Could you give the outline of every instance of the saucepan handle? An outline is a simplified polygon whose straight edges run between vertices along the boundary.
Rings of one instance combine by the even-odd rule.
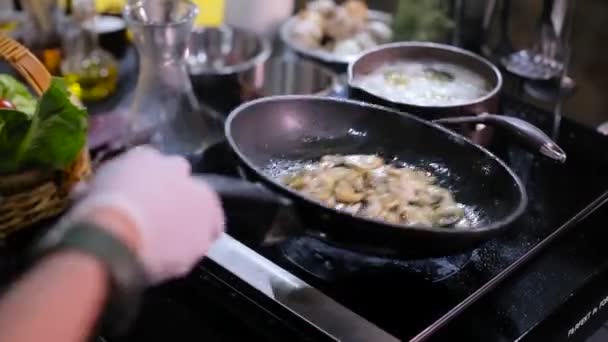
[[[526,121],[518,118],[502,115],[497,115],[485,113],[476,116],[456,117],[439,119],[432,121],[441,125],[451,124],[474,123],[481,123],[504,129],[516,137],[519,142],[533,152],[541,154],[560,163],[564,163],[567,157],[565,152],[548,136],[541,129]]]
[[[197,178],[205,182],[216,191],[222,202],[230,233],[238,235],[246,240],[267,245],[278,243],[288,238],[304,234],[302,227],[293,207],[292,201],[275,193],[258,183],[253,183],[242,179],[212,174],[198,174]]]

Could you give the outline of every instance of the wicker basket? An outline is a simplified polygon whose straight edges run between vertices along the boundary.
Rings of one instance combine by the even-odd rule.
[[[18,174],[0,175],[0,238],[4,238],[9,234],[18,230],[32,225],[42,220],[54,217],[63,212],[69,204],[69,193],[77,183],[90,175],[91,169],[88,151],[85,146],[72,164],[64,170],[47,172],[36,170],[30,170]],[[36,57],[25,48],[10,38],[0,34],[0,56],[13,66],[39,96],[49,87],[51,80],[51,75]]]

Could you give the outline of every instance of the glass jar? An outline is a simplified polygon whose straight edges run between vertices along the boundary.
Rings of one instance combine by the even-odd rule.
[[[129,2],[125,9],[124,16],[132,33],[139,56],[139,73],[135,96],[127,119],[129,127],[129,136],[132,142],[146,141],[165,153],[190,156],[198,154],[223,138],[223,125],[218,115],[202,107],[193,93],[191,82],[186,68],[185,57],[193,21],[198,12],[196,5],[186,0],[140,0]]]
[[[99,46],[97,34],[95,30],[95,23],[97,19],[95,11],[95,2],[91,0],[74,0],[72,4],[72,25],[64,30],[63,37],[64,56],[61,66],[61,71],[69,90],[83,101],[96,101],[104,99],[113,94],[117,86],[118,74],[118,63],[112,55]]]

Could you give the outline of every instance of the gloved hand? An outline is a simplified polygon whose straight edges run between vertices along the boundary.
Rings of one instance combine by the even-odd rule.
[[[119,213],[131,221],[139,241],[136,251],[151,281],[157,283],[168,279],[185,275],[206,253],[213,242],[217,239],[224,228],[224,216],[220,201],[214,192],[204,183],[191,177],[189,164],[183,158],[174,156],[168,157],[148,147],[138,147],[122,156],[103,165],[89,185],[83,199],[67,217],[72,220],[84,220],[97,210],[108,208]]]

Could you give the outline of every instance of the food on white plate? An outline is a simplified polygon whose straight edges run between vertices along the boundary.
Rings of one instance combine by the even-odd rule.
[[[464,206],[456,202],[449,190],[438,185],[434,176],[428,172],[416,168],[400,167],[386,163],[382,158],[375,155],[325,155],[319,161],[296,169],[282,180],[284,184],[332,208],[355,215],[384,221],[389,223],[428,227],[468,226],[464,217]]]
[[[335,2],[332,0],[318,0],[314,1],[310,1],[307,5],[307,8],[309,11],[318,13],[324,16],[328,16],[335,10],[336,6]]]
[[[339,6],[332,0],[318,0],[309,2],[306,8],[297,14],[291,34],[294,40],[306,48],[313,49],[320,49],[339,56],[354,56],[372,47],[391,41],[392,37],[392,30],[387,24],[381,21],[370,19],[369,10],[365,2],[360,0],[349,0]]]
[[[323,33],[324,20],[322,16],[318,13],[310,11],[299,14],[298,24],[294,26],[293,31],[294,36],[297,37],[298,41],[304,45],[311,48],[319,48],[323,38],[324,32]]]
[[[367,29],[365,31],[369,33],[376,41],[388,42],[392,39],[393,33],[390,27],[385,24],[385,23],[377,21],[371,21],[366,24]]]
[[[383,65],[367,75],[361,75],[354,78],[354,83],[358,86],[373,94],[391,101],[424,106],[443,106],[463,104],[481,98],[490,91],[490,84],[480,75],[464,67],[450,63],[435,61],[412,61],[405,60]]]

